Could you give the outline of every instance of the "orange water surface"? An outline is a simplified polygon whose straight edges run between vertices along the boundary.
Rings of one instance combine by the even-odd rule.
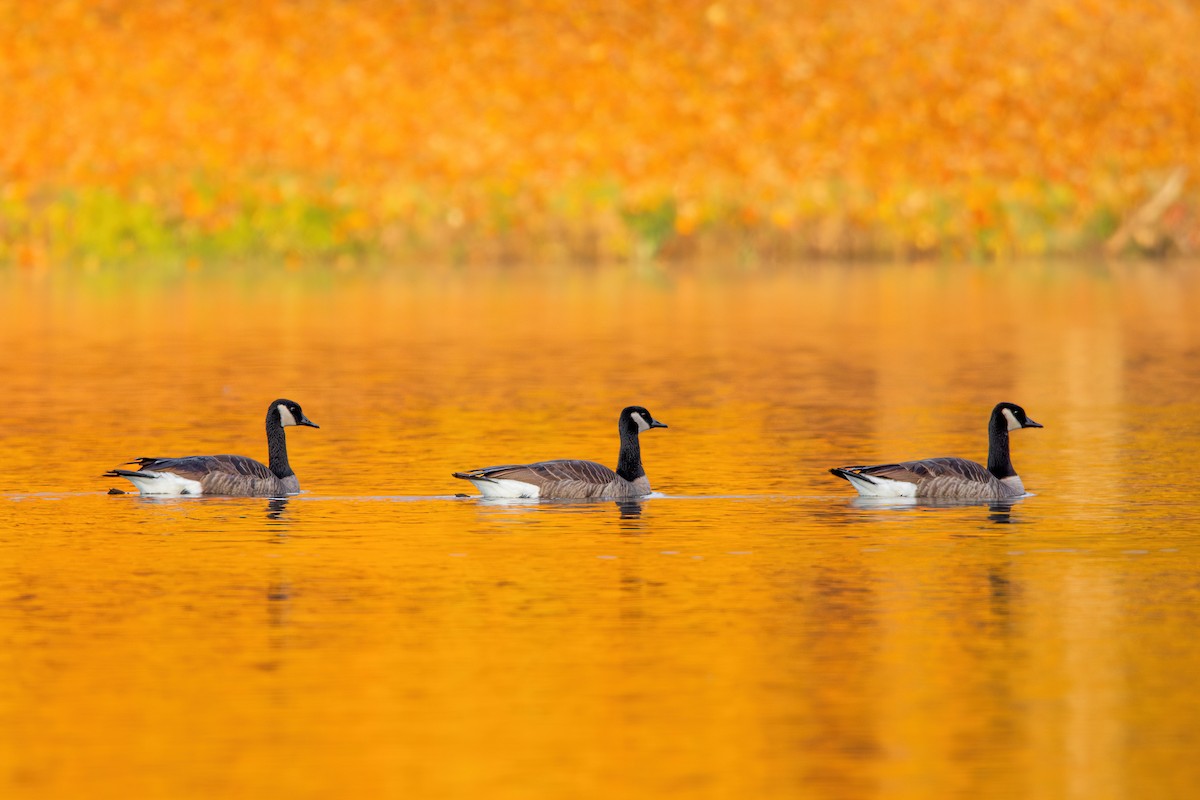
[[[337,275],[266,269],[251,276],[193,273],[150,280],[137,273],[0,275],[0,796],[16,798],[1187,798],[1200,786],[1200,516],[1195,455],[1200,438],[1200,276],[1197,265],[1098,264],[883,266],[835,264],[774,270],[600,271]],[[1013,434],[1013,459],[1033,496],[1008,504],[941,506],[862,503],[828,466],[946,454],[985,459],[987,413],[997,400],[1020,402],[1046,428]],[[305,492],[288,500],[109,496],[103,472],[132,457],[231,452],[266,458],[261,419],[273,398],[294,398],[321,429],[289,429],[290,456]],[[656,494],[639,504],[483,503],[451,471],[497,463],[577,456],[615,464],[617,411],[636,402],[671,426],[643,435],[643,457]]]

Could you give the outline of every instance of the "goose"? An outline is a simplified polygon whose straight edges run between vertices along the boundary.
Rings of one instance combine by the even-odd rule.
[[[1012,466],[1009,448],[1009,433],[1020,428],[1043,428],[1040,424],[1031,419],[1021,407],[1011,403],[1001,402],[992,411],[989,423],[989,451],[987,467],[963,458],[943,457],[887,464],[831,468],[830,473],[849,481],[863,497],[916,497],[962,499],[986,499],[1019,497],[1026,493],[1022,482]]]
[[[297,403],[286,399],[278,399],[269,405],[266,417],[269,466],[248,457],[237,455],[192,456],[175,458],[138,458],[126,463],[140,465],[138,470],[112,469],[103,476],[127,478],[144,495],[203,495],[279,497],[300,492],[299,482],[288,461],[284,428],[288,426],[320,427],[306,417]]]
[[[619,417],[620,450],[616,471],[593,461],[564,459],[517,465],[500,465],[453,473],[454,477],[469,481],[477,487],[485,498],[595,499],[618,500],[648,495],[652,490],[641,461],[639,434],[654,428],[668,428],[666,424],[654,419],[648,410],[639,406],[630,406],[622,410]]]

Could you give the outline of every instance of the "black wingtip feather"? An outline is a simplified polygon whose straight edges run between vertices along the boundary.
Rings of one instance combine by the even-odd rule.
[[[851,480],[851,475],[859,479],[873,484],[877,482],[870,477],[870,476],[858,471],[852,472],[846,468],[830,468],[829,472],[834,475],[849,481]]]
[[[452,473],[453,477],[466,480],[480,480],[495,481],[482,473],[482,469],[477,471],[467,472],[456,472]]]
[[[103,474],[101,477],[120,477],[139,476],[146,477],[138,471],[131,470],[113,469]]]

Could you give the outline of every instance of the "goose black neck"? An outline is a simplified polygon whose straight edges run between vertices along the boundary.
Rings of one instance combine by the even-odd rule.
[[[623,420],[620,429],[620,451],[616,471],[617,475],[628,481],[633,481],[645,475],[641,459],[638,431],[635,423],[631,420]]]
[[[989,426],[989,442],[988,471],[1000,480],[1017,475],[1012,464],[1010,455],[1008,422],[1002,414],[996,413],[992,416]]]
[[[279,419],[279,415],[277,409],[273,409],[267,414],[266,426],[269,460],[269,467],[273,474],[281,478],[285,478],[294,474],[288,460],[286,441],[286,435]]]

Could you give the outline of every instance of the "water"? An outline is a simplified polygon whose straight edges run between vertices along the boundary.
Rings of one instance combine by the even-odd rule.
[[[322,277],[269,271],[244,279],[199,274],[149,283],[132,276],[0,278],[0,638],[0,785],[6,797],[87,797],[790,798],[1128,798],[1190,796],[1198,782],[1200,530],[1195,462],[1200,390],[1200,271],[1191,265],[831,266],[777,272],[652,275],[606,273]],[[1005,505],[910,506],[864,502],[824,470],[831,465],[949,454],[985,459],[987,411],[1000,399],[1016,401],[1047,427],[1013,434],[1013,460],[1033,496]],[[262,420],[269,400],[295,398],[321,429],[290,429],[290,456],[306,493],[287,500],[107,496],[102,472],[132,457],[232,451],[264,458]],[[449,476],[456,469],[569,455],[616,463],[616,412],[635,402],[671,426],[643,436],[645,466],[658,494],[638,504],[490,503],[453,497],[474,488]]]

